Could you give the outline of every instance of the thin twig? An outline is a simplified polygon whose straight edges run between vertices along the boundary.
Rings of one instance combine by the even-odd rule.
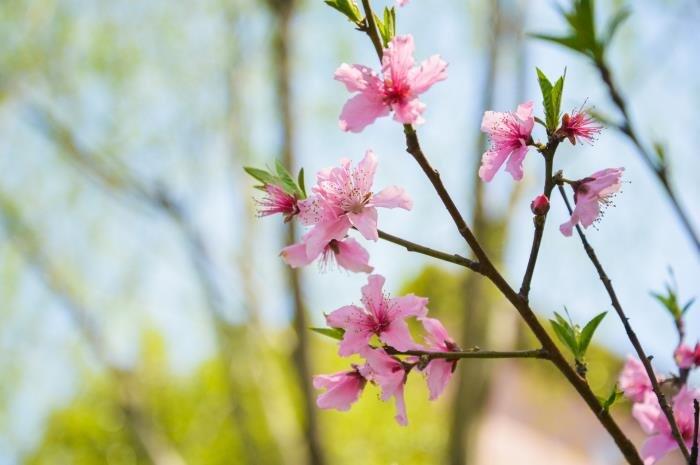
[[[605,61],[601,59],[594,62],[609,93],[611,98],[619,110],[623,117],[623,123],[619,125],[613,125],[616,129],[627,136],[636,148],[639,156],[647,167],[661,184],[672,206],[688,235],[695,247],[696,251],[700,257],[700,237],[692,224],[688,215],[682,206],[670,182],[668,171],[666,166],[655,161],[656,157],[651,154],[642,144],[638,135],[633,126],[628,110],[627,104],[619,91],[613,81],[610,69]]]
[[[698,465],[698,440],[700,417],[700,405],[697,399],[693,399],[694,415],[694,427],[693,440],[691,450],[690,460],[689,461],[690,465]]]
[[[404,247],[408,251],[418,253],[452,263],[468,268],[478,273],[481,273],[481,269],[479,263],[456,254],[451,254],[426,247],[390,234],[380,230],[378,230],[379,237],[384,240],[391,242]]]
[[[440,359],[448,360],[471,359],[515,359],[522,358],[549,359],[551,355],[544,349],[540,349],[513,351],[502,351],[484,350],[477,348],[464,351],[442,352],[414,350],[402,351],[398,351],[390,347],[383,348],[388,354],[395,355],[399,355],[416,356],[424,358],[427,360]]]
[[[662,391],[658,380],[651,365],[651,358],[647,356],[620,303],[613,286],[594,250],[588,241],[581,227],[577,224],[576,229],[587,255],[594,266],[611,300],[612,305],[622,322],[627,335],[644,367],[647,374],[651,382],[653,390],[666,417],[671,427],[672,433],[678,445],[686,460],[689,460],[690,455],[674,417],[673,412]],[[558,188],[570,215],[573,211],[563,185],[559,183]]]

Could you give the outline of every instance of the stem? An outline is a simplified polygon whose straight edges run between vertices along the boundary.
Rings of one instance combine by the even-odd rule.
[[[414,350],[404,351],[398,351],[390,347],[383,348],[388,354],[395,355],[417,356],[425,358],[428,360],[439,359],[449,360],[472,359],[519,359],[524,358],[549,359],[549,353],[544,349],[539,349],[515,351],[501,351],[483,350],[476,348],[465,351],[442,352]]]
[[[612,305],[622,322],[627,335],[644,367],[647,374],[651,382],[653,390],[666,417],[671,427],[672,433],[678,445],[686,460],[689,461],[690,455],[684,441],[674,417],[672,410],[667,401],[661,389],[651,364],[650,357],[647,356],[621,305],[611,282],[597,256],[594,250],[588,241],[581,227],[577,224],[576,229],[588,257],[593,264],[611,300]],[[571,215],[573,211],[563,186],[559,185],[559,191]]]
[[[658,164],[655,160],[655,156],[650,153],[641,143],[636,131],[633,127],[631,119],[628,111],[626,102],[612,80],[612,76],[609,68],[606,62],[602,60],[595,60],[595,65],[600,73],[601,77],[607,88],[611,98],[619,110],[623,117],[623,124],[614,126],[621,132],[627,136],[636,148],[641,159],[661,184],[677,216],[680,220],[689,238],[696,248],[696,252],[700,255],[700,237],[694,228],[687,214],[681,205],[679,200],[673,188],[670,183],[666,166]]]
[[[526,300],[515,292],[496,269],[463,218],[442,182],[438,171],[432,167],[422,151],[415,131],[411,125],[404,125],[407,150],[413,157],[427,176],[455,224],[460,234],[465,240],[479,261],[482,272],[499,290],[515,308],[548,353],[552,362],[576,390],[611,436],[630,465],[644,465],[635,447],[607,411],[601,405],[584,378],[580,377],[567,361],[538,319]],[[373,43],[380,41],[375,27],[366,31]],[[370,18],[373,14],[368,0],[363,0],[365,15]],[[377,51],[380,62],[382,57],[381,49]]]
[[[542,240],[547,217],[546,213],[543,215],[535,215],[534,222],[535,227],[530,254],[525,273],[520,288],[519,295],[527,302],[529,297],[530,288]],[[549,140],[542,152],[545,162],[545,178],[543,190],[543,194],[549,199],[555,184],[553,177],[553,165],[555,152],[560,142],[559,138],[555,136],[550,136]]]
[[[689,461],[690,465],[698,465],[698,435],[699,429],[700,409],[700,405],[697,399],[693,399],[694,413],[694,430],[693,439],[690,458]]]
[[[451,254],[426,247],[392,235],[380,230],[378,230],[379,237],[389,242],[405,247],[407,251],[418,253],[462,266],[470,269],[480,274],[481,272],[479,263],[468,259],[457,254]]]

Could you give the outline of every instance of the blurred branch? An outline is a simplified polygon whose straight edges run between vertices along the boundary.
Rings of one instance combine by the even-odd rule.
[[[87,342],[96,359],[105,369],[116,384],[119,397],[118,406],[127,420],[127,427],[149,459],[155,465],[186,465],[185,461],[168,439],[141,407],[139,390],[131,378],[131,373],[112,364],[100,336],[97,324],[91,317],[92,312],[81,303],[70,287],[42,251],[37,235],[22,219],[18,208],[4,193],[0,193],[0,219],[8,236],[15,244],[26,260],[37,272],[45,286],[57,297],[76,325],[79,332]]]
[[[668,166],[664,157],[657,156],[644,147],[630,117],[627,103],[614,83],[610,69],[605,59],[601,57],[593,62],[607,88],[611,98],[623,117],[623,123],[613,125],[618,131],[627,136],[635,147],[640,158],[657,179],[667,195],[673,209],[680,220],[688,236],[694,245],[700,258],[700,237],[691,222],[690,218],[681,204],[669,178]]]
[[[275,85],[277,112],[280,116],[281,139],[280,156],[283,165],[290,171],[295,172],[294,135],[294,116],[292,110],[292,97],[291,84],[292,68],[291,63],[294,40],[291,27],[291,22],[296,6],[296,0],[267,0],[267,4],[275,22],[270,43]],[[290,267],[284,267],[293,299],[293,324],[297,337],[292,357],[302,397],[302,419],[308,451],[308,463],[312,465],[322,465],[326,463],[319,435],[316,406],[311,381],[312,374],[310,369],[308,319],[303,300],[299,271]],[[296,230],[294,222],[289,222],[286,233],[286,243],[290,244],[296,241]]]
[[[162,184],[148,186],[133,176],[125,166],[115,160],[111,160],[112,166],[108,167],[97,154],[89,151],[79,144],[71,130],[57,119],[46,109],[35,106],[34,113],[38,128],[61,149],[61,154],[65,156],[81,171],[112,192],[131,198],[158,211],[171,220],[178,230],[187,251],[214,327],[214,337],[217,348],[227,362],[229,398],[234,426],[242,435],[243,452],[246,458],[246,463],[260,463],[261,452],[247,425],[250,417],[246,412],[241,399],[241,391],[235,371],[241,369],[240,363],[234,363],[234,357],[237,352],[232,346],[237,338],[229,330],[229,324],[225,318],[225,308],[223,294],[219,287],[213,263],[201,233],[185,209],[171,192]],[[242,381],[246,376],[239,376]]]
[[[435,359],[451,360],[470,359],[517,359],[524,358],[549,359],[549,353],[544,349],[540,349],[513,351],[503,351],[483,350],[477,347],[464,351],[443,352],[425,351],[418,350],[398,351],[390,347],[385,347],[384,350],[391,355],[404,355],[417,356],[423,358],[426,362]]]

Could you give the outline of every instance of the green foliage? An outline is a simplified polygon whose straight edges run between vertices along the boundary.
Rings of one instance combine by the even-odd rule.
[[[545,74],[538,68],[536,69],[538,80],[543,98],[543,105],[545,113],[546,126],[548,133],[553,133],[559,125],[561,109],[561,102],[566,72],[558,78],[556,82],[552,84]]]
[[[396,28],[395,15],[395,7],[387,8],[385,7],[383,15],[383,22],[375,13],[375,21],[384,47],[387,47],[389,43],[395,35]]]
[[[362,16],[358,7],[356,3],[352,0],[325,0],[326,4],[335,9],[344,15],[350,21],[354,23],[358,23],[362,20]]]
[[[559,313],[555,312],[555,319],[549,320],[557,337],[571,352],[578,362],[582,362],[597,328],[605,316],[607,312],[600,313],[588,322],[582,329],[560,315]]]
[[[317,333],[328,337],[337,340],[342,340],[345,332],[342,328],[332,328],[312,327],[311,330]]]
[[[282,163],[276,160],[274,171],[271,169],[265,170],[252,167],[243,167],[244,171],[263,185],[255,186],[261,189],[268,185],[275,185],[284,190],[287,194],[292,195],[299,199],[306,199],[306,192],[304,184],[304,178],[303,167],[297,175],[297,180],[296,182],[289,172]]]
[[[623,396],[623,392],[619,390],[617,384],[615,384],[612,389],[610,393],[606,396],[597,396],[599,401],[601,404],[603,411],[607,411]]]
[[[532,34],[533,37],[559,44],[587,56],[595,61],[601,61],[605,50],[612,40],[620,25],[630,16],[631,12],[626,8],[619,10],[609,21],[600,36],[596,35],[595,14],[595,0],[574,0],[570,10],[560,9],[560,13],[569,26],[568,34],[561,36],[556,36],[545,34]]]
[[[695,301],[694,297],[682,305],[678,295],[677,287],[671,271],[671,278],[670,282],[667,282],[665,286],[665,294],[652,292],[651,294],[669,313],[675,321],[680,321]]]

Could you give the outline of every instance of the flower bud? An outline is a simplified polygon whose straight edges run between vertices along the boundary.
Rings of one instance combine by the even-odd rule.
[[[549,200],[546,195],[542,194],[534,198],[530,205],[532,213],[536,215],[541,216],[546,214],[549,210]]]

